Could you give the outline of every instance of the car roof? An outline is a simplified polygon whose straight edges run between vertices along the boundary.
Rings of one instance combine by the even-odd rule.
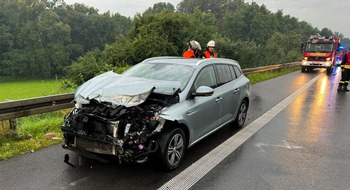
[[[142,63],[166,63],[175,64],[188,65],[194,67],[194,68],[199,66],[201,63],[201,65],[213,63],[226,63],[238,65],[237,61],[231,59],[221,58],[212,58],[208,59],[198,58],[186,58],[174,56],[163,56],[159,57],[154,57],[143,60]]]

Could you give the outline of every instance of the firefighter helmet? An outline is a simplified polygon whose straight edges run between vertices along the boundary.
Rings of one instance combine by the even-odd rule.
[[[201,50],[201,46],[200,46],[199,42],[195,41],[196,40],[191,40],[189,43],[189,45],[192,49],[197,50],[195,49]]]
[[[215,47],[215,42],[212,40],[211,40],[207,43],[207,47]]]

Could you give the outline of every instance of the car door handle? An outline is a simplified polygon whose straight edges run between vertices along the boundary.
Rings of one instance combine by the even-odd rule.
[[[190,110],[186,112],[187,115],[191,115],[195,113],[197,111],[194,110]]]
[[[238,88],[233,91],[233,92],[237,94],[240,90],[239,88]]]
[[[215,101],[219,103],[222,99],[222,97],[217,97]]]

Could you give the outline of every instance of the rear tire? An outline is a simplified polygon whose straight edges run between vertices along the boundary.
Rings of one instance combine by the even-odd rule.
[[[306,67],[301,67],[301,72],[306,72]]]
[[[182,129],[178,128],[176,128],[169,131],[164,131],[164,132],[160,134],[158,141],[159,145],[158,160],[160,160],[162,168],[167,171],[170,171],[176,169],[180,164],[184,156],[186,148],[186,137]]]
[[[239,128],[243,127],[244,124],[247,116],[248,106],[248,102],[245,100],[243,100],[239,108],[236,118],[233,123],[233,126]]]

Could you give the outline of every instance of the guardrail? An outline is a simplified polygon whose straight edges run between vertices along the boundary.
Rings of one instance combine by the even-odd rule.
[[[245,75],[257,73],[268,71],[276,70],[280,69],[285,68],[296,66],[302,64],[299,62],[291,62],[293,63],[278,64],[274,65],[266,66],[251,68],[243,69],[243,72]]]
[[[0,120],[8,120],[26,116],[37,114],[54,111],[72,107],[75,105],[72,101],[75,93],[67,93],[65,94],[61,94],[36,98],[25,99],[23,100],[9,101],[0,103]]]
[[[43,113],[55,111],[68,108],[72,108],[74,105],[73,101],[74,93],[67,93],[65,94],[61,94],[57,95],[47,96],[37,98],[33,98],[21,100],[2,102],[0,102],[0,121],[7,120],[12,120],[16,118],[38,114]],[[247,75],[262,72],[280,69],[295,66],[300,65],[300,62],[294,62],[292,63],[281,64],[275,65],[267,66],[252,68],[243,69],[243,73]]]

